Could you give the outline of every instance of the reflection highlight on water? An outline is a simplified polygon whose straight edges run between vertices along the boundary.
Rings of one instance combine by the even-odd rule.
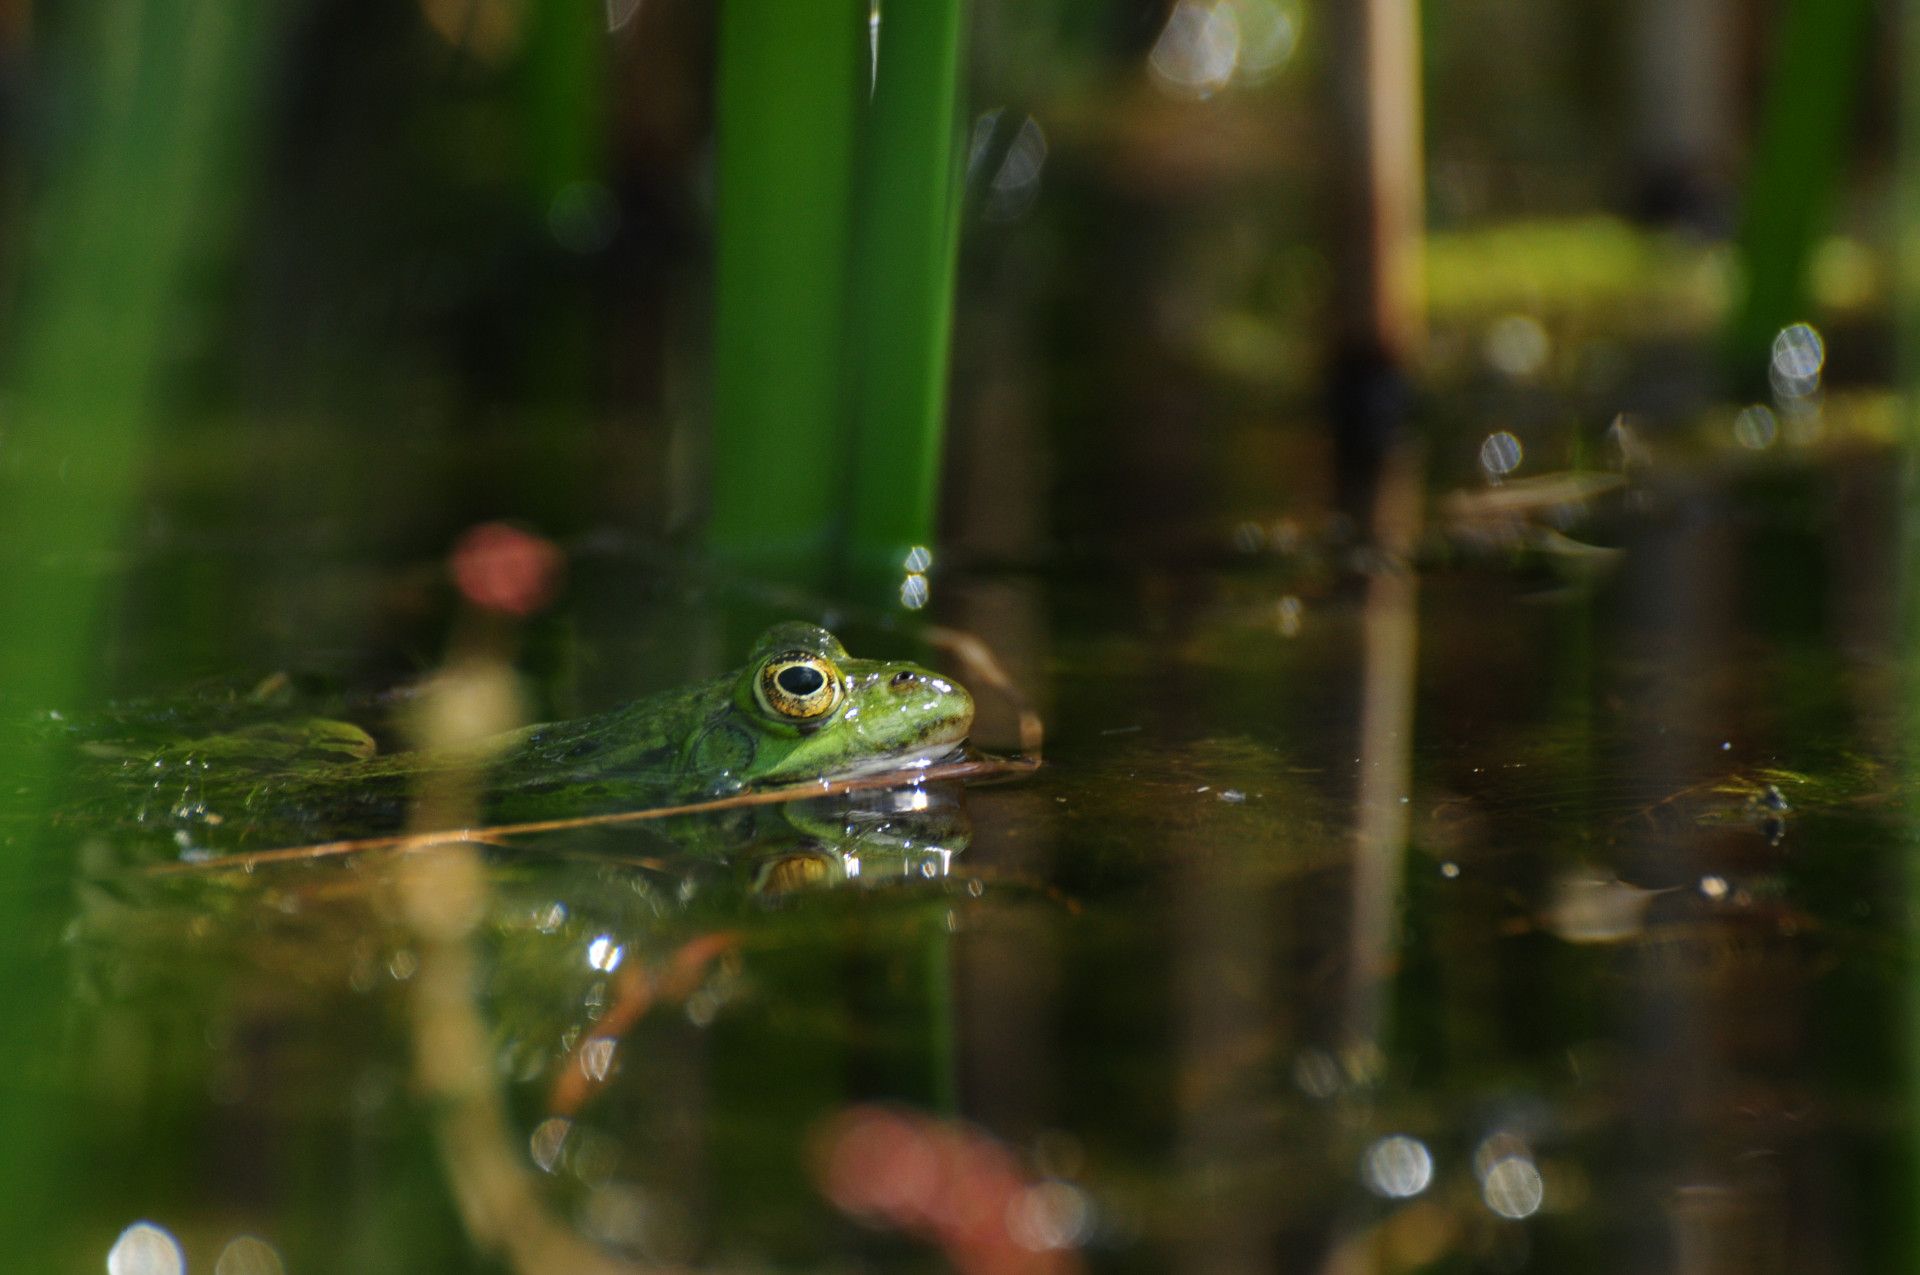
[[[185,1255],[177,1240],[165,1229],[150,1222],[138,1222],[126,1228],[115,1241],[105,1258],[108,1275],[184,1275],[186,1268]]]
[[[1386,1198],[1404,1199],[1419,1195],[1431,1185],[1434,1169],[1432,1157],[1425,1144],[1410,1136],[1396,1134],[1381,1138],[1368,1147],[1363,1158],[1363,1178],[1370,1190]]]
[[[1778,434],[1778,422],[1772,410],[1763,404],[1754,404],[1743,408],[1735,415],[1732,428],[1735,441],[1749,450],[1764,450],[1772,446]]]
[[[982,114],[974,123],[969,146],[968,183],[976,189],[984,188],[981,214],[992,222],[1013,222],[1031,210],[1038,198],[1049,149],[1044,130],[1032,115],[1022,119],[1007,138],[1004,108],[996,108]],[[916,545],[905,564],[910,572],[925,572],[931,560],[928,549]]]
[[[221,1250],[214,1267],[214,1275],[284,1275],[285,1265],[279,1253],[272,1245],[257,1237],[242,1235],[234,1238]]]
[[[1149,64],[1159,83],[1172,90],[1204,99],[1230,84],[1240,58],[1240,30],[1231,6],[1218,0],[1178,0],[1149,56]]]
[[[1479,449],[1479,459],[1481,467],[1489,477],[1496,479],[1506,477],[1518,469],[1524,456],[1524,449],[1519,439],[1511,431],[1501,430],[1488,435],[1482,442]]]
[[[1541,1208],[1544,1197],[1544,1187],[1540,1173],[1532,1159],[1522,1153],[1499,1158],[1489,1165],[1481,1179],[1482,1196],[1488,1208],[1501,1217],[1517,1220],[1529,1217]]]
[[[1173,7],[1149,55],[1148,65],[1162,87],[1177,95],[1205,99],[1232,84],[1254,85],[1272,77],[1291,61],[1298,45],[1301,20],[1300,7],[1289,0],[1182,0]]]

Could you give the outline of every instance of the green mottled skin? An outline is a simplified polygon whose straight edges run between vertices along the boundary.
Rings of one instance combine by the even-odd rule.
[[[321,719],[268,725],[184,742],[122,762],[122,775],[149,788],[136,817],[143,825],[184,829],[198,845],[360,834],[398,826],[422,774],[468,772],[486,789],[484,817],[494,823],[560,818],[672,804],[762,787],[890,769],[930,760],[957,748],[971,727],[972,701],[963,687],[913,664],[852,659],[834,636],[812,624],[777,625],[761,637],[746,664],[732,674],[586,718],[523,728],[479,750],[488,760],[427,750],[373,756],[373,741],[355,727]],[[831,712],[805,723],[785,719],[761,706],[752,688],[767,658],[797,649],[819,657],[839,669],[846,692]]]
[[[531,727],[516,733],[494,770],[489,786],[494,811],[524,818],[577,810],[581,806],[636,805],[734,792],[748,786],[766,786],[880,770],[942,755],[962,743],[972,723],[973,701],[958,684],[909,663],[852,659],[834,636],[815,626],[795,623],[776,626],[761,637],[745,667],[731,674],[682,690],[657,695],[595,717]],[[765,711],[753,698],[753,680],[765,658],[794,648],[807,650],[836,664],[845,677],[846,695],[834,711],[818,721],[796,724]]]

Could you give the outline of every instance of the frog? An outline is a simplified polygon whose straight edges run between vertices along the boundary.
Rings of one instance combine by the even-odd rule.
[[[120,775],[146,788],[133,821],[169,829],[178,843],[208,849],[282,839],[369,834],[399,827],[419,780],[432,774],[470,775],[483,791],[482,812],[490,824],[519,823],[700,802],[759,789],[896,772],[908,777],[963,748],[972,726],[974,702],[960,683],[914,663],[853,658],[835,635],[814,623],[790,621],[770,626],[754,643],[745,663],[730,673],[590,716],[526,726],[460,750],[426,748],[380,753],[371,735],[351,724],[325,718],[271,722],[118,756]]]
[[[746,789],[919,770],[960,750],[970,732],[975,706],[961,684],[910,662],[853,659],[836,636],[813,623],[787,622],[769,627],[757,640],[746,663],[732,673],[680,690],[657,695],[596,716],[523,728],[504,742],[489,785],[489,810],[522,818],[543,817],[561,810],[728,796]]]

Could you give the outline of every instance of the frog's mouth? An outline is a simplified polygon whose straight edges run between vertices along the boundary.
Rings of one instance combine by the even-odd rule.
[[[923,769],[945,761],[961,759],[965,753],[965,735],[941,741],[918,744],[903,751],[864,758],[858,762],[833,772],[830,778],[839,779],[857,778],[896,771]]]

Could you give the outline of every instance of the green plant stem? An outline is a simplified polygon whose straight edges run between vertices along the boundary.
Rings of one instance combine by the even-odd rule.
[[[105,1184],[80,1177],[88,1125],[75,1100],[60,1028],[68,989],[60,933],[72,913],[73,846],[48,835],[54,762],[21,727],[35,713],[83,702],[98,671],[109,563],[130,515],[165,358],[194,312],[182,306],[195,265],[218,248],[244,156],[262,56],[281,6],[213,0],[136,0],[86,12],[77,23],[36,33],[35,57],[67,59],[79,92],[68,138],[32,207],[20,296],[10,298],[5,430],[0,440],[0,768],[0,962],[11,990],[0,1031],[0,1228],[17,1269],[72,1269],[65,1261],[39,1261],[62,1244],[61,1224],[84,1214]]]
[[[1741,392],[1758,393],[1765,389],[1771,343],[1781,328],[1809,317],[1808,268],[1814,244],[1833,204],[1846,152],[1846,135],[1865,74],[1866,39],[1874,8],[1870,0],[1789,0],[1777,35],[1775,59],[1746,192],[1739,246],[1744,288],[1729,322],[1725,350],[1729,379]]]
[[[528,179],[532,194],[545,207],[570,184],[597,180],[602,176],[605,123],[602,106],[606,99],[606,31],[600,7],[581,4],[536,4],[529,8],[527,45],[521,72],[522,113],[526,132]]]
[[[908,553],[933,541],[954,296],[962,0],[891,0],[882,7],[871,86],[867,78],[868,4],[863,0],[729,0],[722,17],[718,161],[719,200],[711,546],[728,564],[814,588],[851,585],[855,596],[875,604],[897,598]]]
[[[845,364],[847,275],[859,101],[865,91],[866,0],[726,0],[721,13],[716,157],[718,198],[710,544],[718,556],[736,566],[819,588],[831,580],[837,524],[846,498]]]
[[[891,0],[882,8],[875,84],[862,171],[859,248],[855,284],[855,423],[846,567],[864,595],[871,585],[895,590],[909,549],[932,543],[941,454],[955,283],[959,55],[962,30],[961,0]]]

